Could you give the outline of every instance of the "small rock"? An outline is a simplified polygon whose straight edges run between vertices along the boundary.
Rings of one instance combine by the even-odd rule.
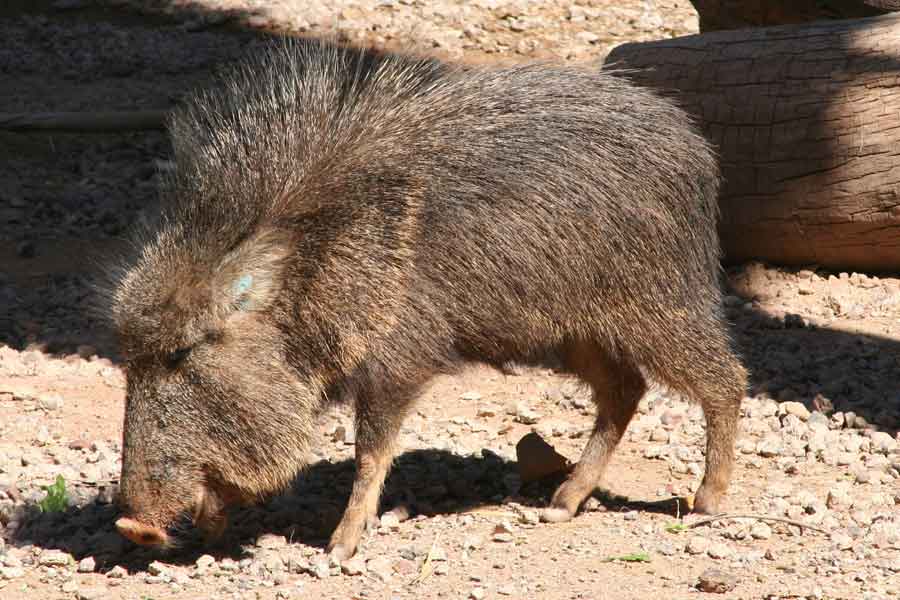
[[[214,557],[208,554],[204,554],[199,557],[195,562],[196,567],[199,569],[207,569],[214,565],[216,561]]]
[[[106,576],[111,579],[122,579],[128,575],[127,571],[122,566],[116,565],[108,572]]]
[[[20,578],[24,576],[24,570],[20,567],[14,567],[4,566],[0,568],[0,579],[5,580],[10,580]]]
[[[536,525],[540,523],[540,515],[538,511],[532,510],[523,510],[520,514],[520,521],[525,524],[532,525]]]
[[[96,570],[96,562],[94,558],[89,556],[79,561],[77,569],[79,573],[90,573]]]
[[[738,581],[735,576],[718,569],[711,568],[703,572],[699,577],[698,590],[709,593],[725,593],[734,589],[737,585]]]
[[[480,587],[475,587],[477,588],[472,589],[469,596],[472,600],[482,600],[486,597],[486,592],[484,588]]]
[[[842,487],[832,487],[828,492],[826,502],[826,506],[830,509],[845,507],[849,507],[852,503],[852,500],[848,491],[848,490]]]
[[[393,569],[391,560],[388,557],[383,556],[379,557],[373,558],[366,562],[366,568],[369,574],[373,575],[375,578],[384,583],[388,582],[391,578],[393,574]]]
[[[861,464],[856,466],[852,470],[854,474],[856,483],[862,484],[866,484],[871,482],[873,478],[872,473]]]
[[[330,574],[330,560],[328,556],[318,556],[312,560],[310,564],[310,571],[317,579],[326,579]]]
[[[840,532],[836,532],[831,535],[831,540],[836,548],[840,550],[849,550],[853,548],[854,543],[852,537],[844,533]]]
[[[898,442],[888,433],[879,431],[880,432],[873,432],[870,438],[871,448],[873,452],[878,452],[884,454],[889,454],[898,446]]]
[[[690,554],[697,555],[704,554],[708,551],[710,543],[707,539],[700,537],[692,537],[687,543],[685,547],[685,551]]]
[[[103,589],[88,588],[86,589],[81,589],[77,591],[76,596],[77,600],[98,600],[101,598],[106,597],[105,590]]]
[[[460,395],[459,399],[464,401],[471,402],[476,402],[481,400],[482,396],[479,392],[475,391],[467,391]]]
[[[70,554],[57,550],[45,550],[40,555],[38,561],[39,565],[51,567],[62,567],[70,564],[75,561]]]
[[[351,576],[361,575],[367,573],[367,566],[365,560],[358,554],[347,560],[341,563],[341,568],[344,573]]]
[[[154,576],[161,576],[169,574],[169,568],[164,564],[158,561],[154,561],[149,564],[147,569],[150,574]]]
[[[780,456],[783,451],[781,439],[777,436],[773,435],[768,435],[757,444],[756,450],[759,455],[767,458]]]
[[[61,587],[61,592],[69,594],[76,592],[78,590],[78,586],[77,582],[73,580],[69,580],[64,583]]]
[[[516,405],[516,413],[515,420],[520,423],[528,425],[532,425],[537,423],[542,415],[532,410],[525,403],[521,402]]]
[[[753,524],[750,530],[750,535],[755,539],[765,540],[771,538],[772,534],[771,528],[766,523],[762,522],[757,522]]]
[[[801,402],[789,401],[787,402],[782,402],[779,408],[780,415],[793,415],[797,417],[802,421],[808,421],[811,415],[810,411]]]
[[[397,514],[393,513],[392,511],[388,511],[381,516],[380,521],[380,526],[386,529],[394,531],[398,530],[400,526],[400,520]]]
[[[287,545],[287,541],[284,536],[267,533],[262,535],[257,539],[256,546],[265,549],[273,549],[285,547]]]
[[[726,545],[721,543],[712,543],[707,552],[710,557],[716,559],[723,559],[731,556],[732,552],[730,548]]]
[[[664,442],[668,441],[669,436],[669,432],[665,429],[660,427],[661,428],[656,428],[651,432],[650,439],[651,442]]]
[[[60,409],[63,404],[63,398],[58,394],[47,393],[49,394],[40,394],[38,398],[38,404],[41,409],[48,411],[54,411]]]
[[[223,558],[219,563],[219,569],[226,572],[235,573],[240,570],[240,566],[237,562],[232,559],[228,558]]]

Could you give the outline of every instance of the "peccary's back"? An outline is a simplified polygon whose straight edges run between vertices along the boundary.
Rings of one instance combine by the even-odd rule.
[[[658,339],[666,337],[669,321],[702,321],[716,303],[719,248],[716,234],[718,173],[714,156],[683,112],[667,101],[612,74],[531,65],[502,68],[464,68],[399,56],[380,57],[327,47],[287,44],[244,66],[221,93],[208,93],[174,118],[172,131],[178,167],[168,186],[183,202],[174,209],[184,238],[211,262],[265,223],[297,230],[296,265],[289,275],[293,303],[327,292],[332,321],[370,315],[427,313],[432,322],[474,336],[519,328],[525,337],[559,333],[640,337],[649,317]]]

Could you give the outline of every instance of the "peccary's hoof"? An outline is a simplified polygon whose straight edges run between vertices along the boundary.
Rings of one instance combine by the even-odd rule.
[[[338,564],[340,564],[349,559],[355,554],[355,549],[350,549],[342,544],[337,544],[329,550],[329,556],[330,560]]]
[[[688,500],[689,509],[694,513],[711,515],[720,513],[721,494],[704,493],[702,490],[698,490],[697,494]]]
[[[540,520],[547,523],[560,523],[568,521],[573,518],[573,514],[565,508],[549,507],[540,512]]]

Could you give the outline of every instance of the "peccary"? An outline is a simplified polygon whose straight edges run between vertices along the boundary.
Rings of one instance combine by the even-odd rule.
[[[701,403],[707,423],[706,473],[695,499],[695,511],[716,512],[731,477],[736,420],[746,381],[721,311],[719,248],[716,230],[719,175],[715,156],[682,109],[616,74],[541,64],[494,67],[463,67],[406,54],[377,54],[318,43],[280,42],[225,74],[218,85],[196,95],[170,119],[175,168],[162,185],[162,209],[155,223],[136,233],[134,257],[123,261],[110,288],[111,310],[128,373],[118,530],[136,543],[166,546],[176,541],[174,524],[187,517],[212,535],[223,530],[225,507],[257,501],[288,486],[307,462],[317,416],[328,403],[345,399],[355,408],[357,474],[346,511],[328,546],[337,559],[350,557],[376,512],[401,421],[430,377],[472,364],[536,363],[549,354],[559,357],[562,369],[592,386],[597,422],[580,461],[541,515],[547,523],[570,520],[596,485],[651,379]]]

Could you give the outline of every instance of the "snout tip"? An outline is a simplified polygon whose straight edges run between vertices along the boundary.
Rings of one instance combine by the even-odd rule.
[[[169,542],[169,536],[163,529],[141,523],[131,518],[125,517],[121,517],[114,523],[119,533],[126,538],[139,545],[146,546],[167,546]]]

